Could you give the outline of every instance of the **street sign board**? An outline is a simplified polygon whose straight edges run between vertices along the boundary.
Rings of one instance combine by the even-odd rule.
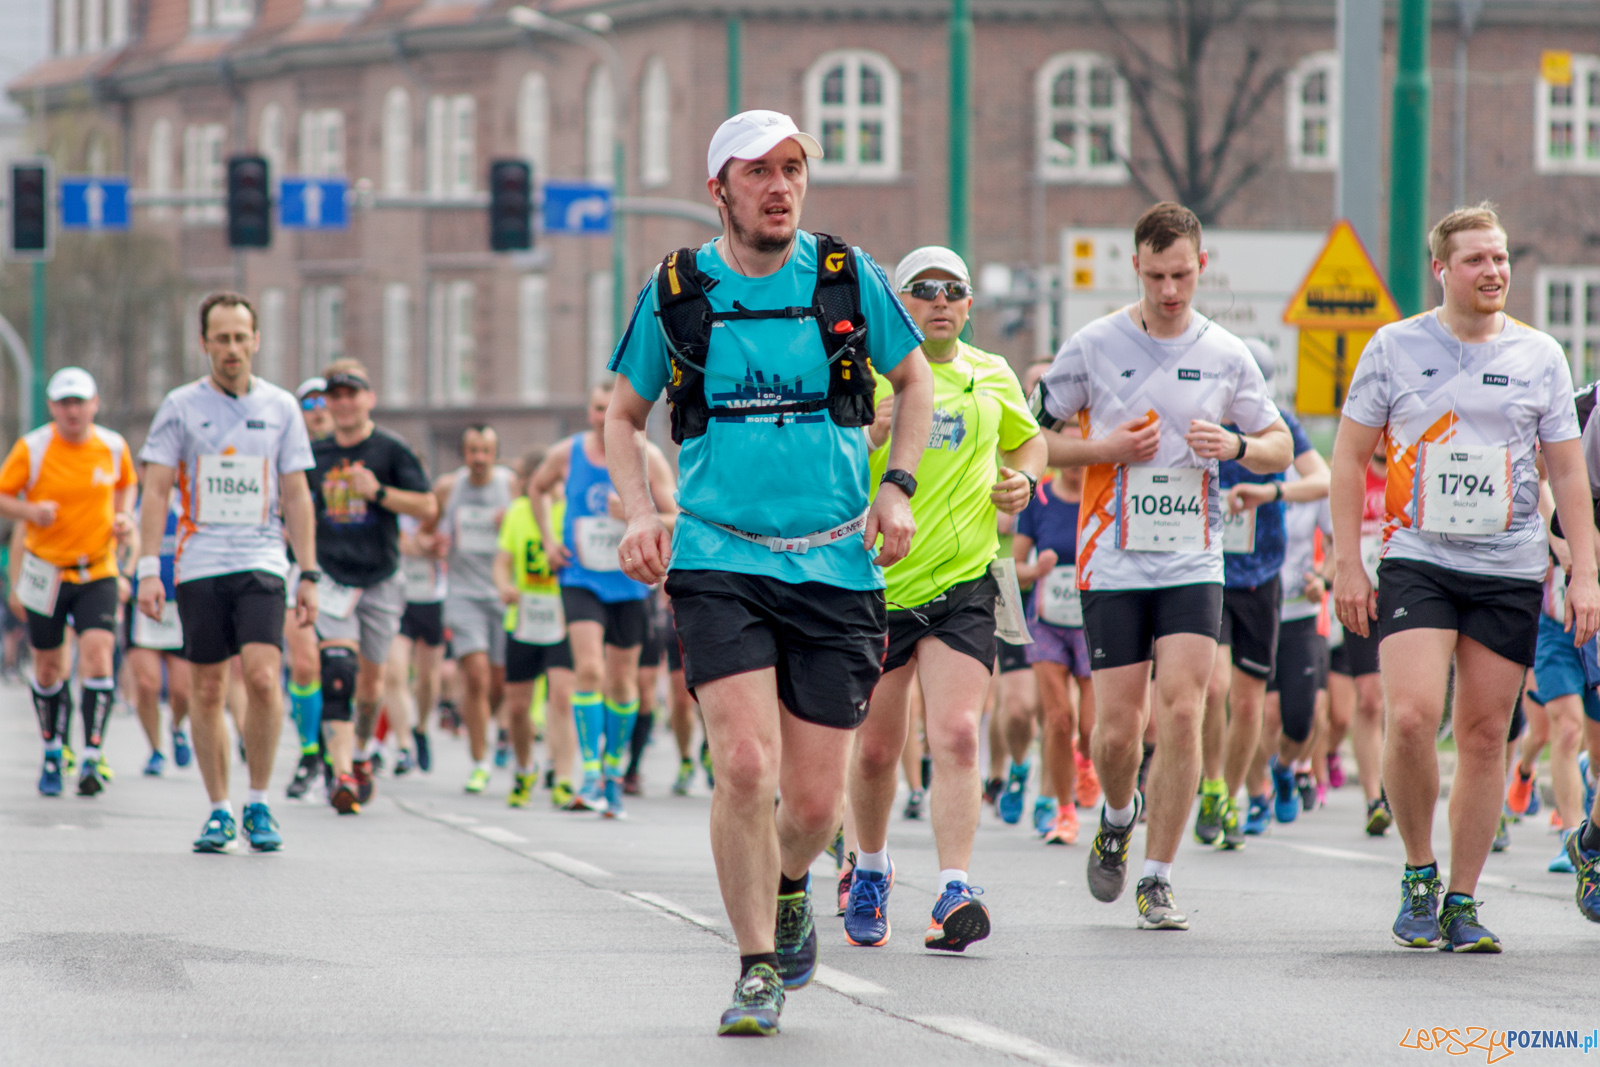
[[[342,177],[284,177],[280,184],[279,196],[280,224],[284,229],[334,230],[347,228],[349,219],[346,204],[347,181]]]
[[[1371,330],[1402,318],[1399,308],[1372,260],[1348,220],[1341,220],[1334,225],[1322,250],[1285,310],[1283,320],[1286,324],[1307,328],[1342,330]]]
[[[609,186],[591,183],[546,181],[543,185],[543,229],[546,234],[567,235],[605,235],[611,233],[612,219],[612,191]]]
[[[63,229],[84,230],[125,230],[129,228],[129,180],[126,176],[63,176],[58,180]]]

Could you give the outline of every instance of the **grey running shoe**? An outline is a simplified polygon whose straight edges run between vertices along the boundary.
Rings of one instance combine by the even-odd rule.
[[[1127,827],[1118,828],[1107,824],[1104,808],[1099,827],[1093,842],[1087,865],[1087,882],[1093,896],[1098,900],[1109,903],[1118,899],[1126,886],[1129,841],[1143,803],[1142,794],[1136,794],[1134,818]]]
[[[1148,876],[1140,880],[1136,888],[1136,901],[1139,913],[1138,928],[1157,930],[1188,930],[1187,916],[1175,908],[1170,882],[1155,876]]]

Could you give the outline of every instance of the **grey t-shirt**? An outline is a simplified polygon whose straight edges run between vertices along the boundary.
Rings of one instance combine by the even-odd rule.
[[[451,537],[448,561],[448,597],[452,599],[495,600],[498,596],[493,579],[493,562],[497,551],[500,520],[513,498],[514,473],[504,465],[494,467],[487,485],[472,485],[468,469],[464,466],[456,471],[441,526]]]

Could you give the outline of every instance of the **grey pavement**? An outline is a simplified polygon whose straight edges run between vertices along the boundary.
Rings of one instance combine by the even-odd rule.
[[[646,759],[646,797],[632,798],[626,822],[552,811],[545,793],[527,810],[507,809],[505,771],[482,797],[461,792],[468,768],[463,743],[438,733],[432,774],[380,781],[378,797],[356,818],[280,798],[295,758],[287,729],[273,792],[287,847],[275,856],[191,854],[207,809],[194,767],[144,779],[145,740],[131,715],[113,719],[107,750],[118,777],[100,798],[40,798],[34,788],[40,751],[25,690],[11,684],[0,691],[0,1062],[7,1065],[506,1064],[577,1062],[582,1055],[657,1065],[776,1064],[1419,1064],[1461,1057],[1400,1047],[1420,1027],[1592,1030],[1600,1023],[1593,987],[1600,935],[1573,907],[1572,878],[1545,872],[1558,847],[1542,816],[1514,828],[1512,849],[1489,860],[1482,917],[1507,945],[1498,958],[1399,949],[1389,940],[1402,859],[1398,840],[1365,838],[1359,790],[1351,784],[1320,809],[1228,855],[1185,843],[1173,877],[1179,903],[1192,917],[1189,933],[1137,931],[1131,890],[1112,906],[1093,901],[1084,884],[1090,817],[1078,845],[1052,848],[985,811],[971,874],[994,918],[994,936],[958,956],[928,954],[920,945],[938,873],[928,824],[895,819],[890,838],[899,876],[890,907],[894,936],[883,950],[848,947],[833,915],[831,861],[813,868],[823,967],[818,983],[790,995],[778,1039],[717,1039],[713,1031],[738,967],[710,859],[704,782],[688,799],[667,795],[676,759],[664,729]],[[1574,1051],[1517,1049],[1541,1063],[1580,1058]],[[235,764],[235,805],[243,801],[243,767]]]

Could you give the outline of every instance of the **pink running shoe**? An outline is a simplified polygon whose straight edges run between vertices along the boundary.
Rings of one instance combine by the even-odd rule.
[[[1330,752],[1327,757],[1328,786],[1333,789],[1342,788],[1345,783],[1345,778],[1340,757],[1338,752]]]

